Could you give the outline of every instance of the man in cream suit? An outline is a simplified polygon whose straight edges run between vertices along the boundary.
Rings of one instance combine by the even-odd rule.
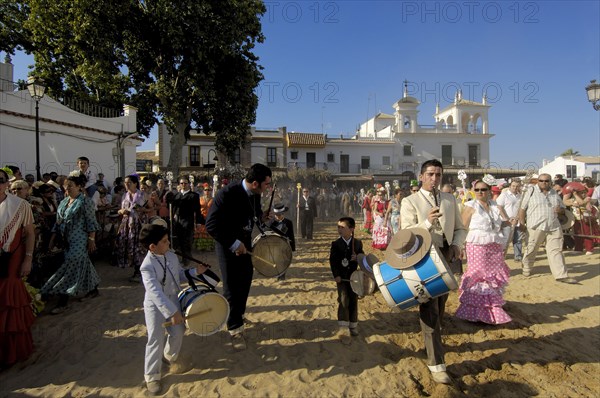
[[[453,260],[460,257],[460,250],[466,238],[467,232],[462,222],[460,212],[456,200],[452,194],[440,192],[438,188],[442,180],[443,168],[441,161],[434,159],[423,163],[419,176],[422,186],[418,192],[403,199],[401,205],[400,223],[402,229],[418,227],[427,229],[431,233],[433,245],[437,247],[449,263]],[[444,361],[444,350],[441,340],[441,324],[448,295],[445,294],[419,306],[421,328],[424,336],[428,360],[427,363],[433,378],[438,383],[450,384],[452,381],[446,372],[446,367]]]

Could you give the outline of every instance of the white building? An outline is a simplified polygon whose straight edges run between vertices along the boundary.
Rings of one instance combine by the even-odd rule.
[[[600,183],[600,157],[596,156],[566,156],[568,157],[557,156],[553,161],[543,160],[543,165],[539,170],[539,174],[545,173],[550,175],[553,177],[557,174],[561,174],[565,178],[570,181],[576,178],[591,177],[596,183]]]
[[[257,162],[264,163],[278,170],[306,169],[325,170],[332,174],[332,178],[337,181],[386,181],[397,180],[406,182],[418,175],[421,164],[428,159],[440,159],[444,165],[446,181],[457,183],[456,173],[460,169],[465,169],[470,179],[480,177],[487,171],[498,177],[510,177],[524,174],[523,170],[510,170],[494,168],[490,163],[489,141],[494,135],[489,133],[488,113],[490,106],[486,104],[485,95],[481,103],[465,100],[460,91],[456,94],[454,102],[441,111],[437,106],[433,125],[423,125],[418,122],[419,100],[409,96],[405,87],[403,97],[392,105],[395,110],[393,115],[381,113],[362,124],[353,138],[333,137],[320,133],[290,132],[284,127],[276,129],[264,129],[252,128],[247,149],[238,149],[234,161],[245,167]],[[216,154],[222,163],[225,159],[214,151],[214,137],[192,132],[190,138],[182,150],[181,171],[202,171],[214,167]],[[164,125],[160,126],[155,158],[156,163],[162,168],[166,167],[169,157],[169,136]]]
[[[126,104],[120,117],[94,117],[79,113],[45,95],[39,102],[39,136],[40,174],[53,172],[66,175],[76,168],[76,159],[81,156],[89,157],[90,167],[95,173],[104,173],[106,181],[111,183],[117,176],[132,173],[136,168],[136,146],[141,145],[141,140],[135,138],[137,109]],[[36,104],[27,90],[14,91],[13,64],[0,63],[0,129],[0,165],[17,165],[23,174],[36,174]]]

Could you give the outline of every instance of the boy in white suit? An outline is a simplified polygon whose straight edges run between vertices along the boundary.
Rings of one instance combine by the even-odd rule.
[[[184,321],[178,300],[178,295],[181,283],[186,277],[177,256],[169,250],[170,245],[167,229],[160,225],[147,224],[140,230],[140,242],[149,249],[140,269],[143,283],[145,288],[144,307],[144,312],[148,336],[145,353],[145,367],[144,371],[146,384],[149,393],[156,395],[160,393],[162,387],[160,382],[162,362],[170,363],[176,360],[180,351],[185,330]],[[204,273],[207,268],[200,264],[195,270],[190,270],[190,275],[194,276]],[[173,325],[166,328],[168,335],[165,346],[164,328],[162,324],[169,319]]]

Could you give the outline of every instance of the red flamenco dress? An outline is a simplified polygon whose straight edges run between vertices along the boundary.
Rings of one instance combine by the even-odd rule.
[[[22,241],[23,228],[18,229],[10,246],[10,250],[13,254],[8,261],[2,260],[0,267],[8,267],[8,275],[0,277],[0,369],[28,358],[34,350],[31,328],[35,318],[31,306],[31,299],[22,280],[19,275],[21,265],[25,256],[25,245]]]

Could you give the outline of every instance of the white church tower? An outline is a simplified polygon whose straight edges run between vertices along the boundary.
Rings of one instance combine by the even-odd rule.
[[[408,96],[407,82],[405,79],[404,84],[403,97],[392,105],[395,110],[394,114],[395,118],[394,132],[401,133],[417,133],[418,125],[417,117],[419,110],[417,109],[420,103],[415,97]]]

